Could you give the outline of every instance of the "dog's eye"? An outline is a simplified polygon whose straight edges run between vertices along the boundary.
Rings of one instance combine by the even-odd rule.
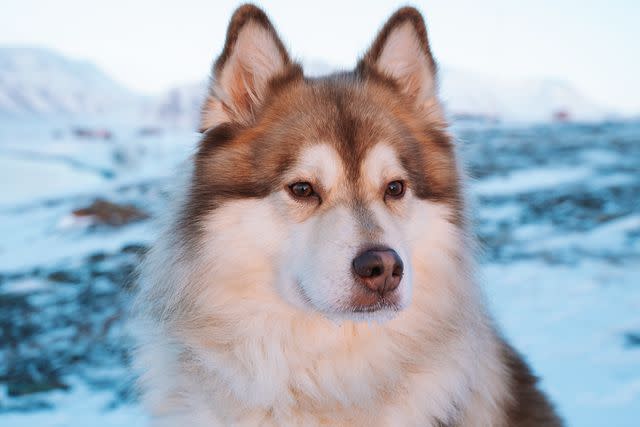
[[[389,183],[388,182],[385,193],[385,197],[400,198],[404,195],[405,190],[405,186],[403,182],[401,181],[393,181]]]
[[[292,195],[297,198],[307,198],[315,195],[316,194],[312,186],[309,182],[297,182],[290,185],[289,189]]]

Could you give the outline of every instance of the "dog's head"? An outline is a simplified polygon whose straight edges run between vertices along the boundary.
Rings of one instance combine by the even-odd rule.
[[[218,293],[250,298],[276,298],[303,309],[318,311],[331,318],[367,319],[388,317],[410,305],[413,286],[430,286],[429,262],[451,255],[452,239],[462,220],[459,178],[452,143],[448,137],[436,93],[436,67],[429,46],[425,25],[419,11],[403,7],[389,19],[355,70],[319,78],[306,78],[300,66],[293,62],[265,14],[255,6],[243,6],[236,11],[230,23],[223,52],[215,64],[210,90],[202,112],[201,127],[203,135],[195,160],[193,182],[182,215],[181,226],[185,236],[211,274],[208,285]]]

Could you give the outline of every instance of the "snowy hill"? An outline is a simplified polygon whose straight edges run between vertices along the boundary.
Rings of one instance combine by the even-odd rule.
[[[30,114],[45,115],[76,114],[91,115],[123,111],[130,116],[176,126],[196,127],[202,101],[206,93],[206,80],[172,88],[158,96],[146,98],[118,84],[97,67],[89,62],[70,59],[50,50],[39,48],[6,48],[0,48],[0,115],[21,115]],[[459,69],[443,67],[440,74],[441,97],[449,114],[455,118],[477,118],[495,120],[533,122],[547,121],[557,118],[575,120],[596,120],[608,117],[612,113],[586,99],[579,91],[566,81],[545,79],[507,79]],[[313,60],[305,62],[305,72],[312,77],[330,73],[336,69],[325,62]]]
[[[173,126],[196,128],[201,108],[207,92],[207,82],[204,80],[200,82],[188,84],[171,88],[171,89],[149,101],[145,107],[144,116],[149,119],[159,121],[164,124],[169,124]]]
[[[584,121],[599,120],[611,116],[611,112],[591,102],[569,83],[561,80],[545,79],[507,79],[485,75],[464,70],[442,67],[440,75],[440,94],[449,115],[456,119],[467,118],[487,120],[499,120],[511,122],[547,122],[555,119]],[[200,82],[173,88],[152,102],[150,109],[152,116],[165,122],[184,125],[196,126],[203,99],[206,93],[206,79]],[[305,62],[305,73],[310,76],[320,76],[336,71],[330,65],[317,61]]]
[[[28,115],[91,114],[115,111],[139,101],[139,97],[114,81],[92,63],[68,58],[49,49],[24,47],[0,47],[0,114],[13,116]]]
[[[174,87],[149,102],[145,111],[145,116],[149,116],[153,119],[159,120],[163,123],[168,123],[173,125],[195,127],[197,126],[200,110],[207,93],[208,79],[204,79],[201,81]],[[335,67],[319,60],[304,62],[305,73],[309,76],[320,76],[328,74],[335,71]]]
[[[451,114],[461,116],[476,116],[514,121],[548,121],[558,114],[566,114],[568,120],[598,120],[611,114],[611,112],[591,102],[567,81],[553,79],[519,79],[490,76],[458,69],[443,67],[440,74],[440,86],[441,96],[447,109]]]

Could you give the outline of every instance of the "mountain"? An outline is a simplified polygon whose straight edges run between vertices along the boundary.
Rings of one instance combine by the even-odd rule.
[[[174,87],[150,101],[145,108],[144,115],[148,119],[160,121],[162,123],[177,126],[197,127],[200,111],[207,92],[207,80]]]
[[[13,116],[28,115],[94,114],[114,111],[128,107],[139,101],[140,97],[114,81],[91,62],[71,59],[49,49],[32,47],[0,47],[0,114]]]
[[[599,120],[612,113],[590,101],[568,82],[556,79],[521,79],[497,77],[459,69],[443,67],[440,74],[440,94],[446,109],[451,115],[490,118],[512,121],[547,121],[560,118],[575,120]]]
[[[455,119],[469,119],[513,121],[520,122],[542,122],[554,120],[597,120],[610,116],[611,112],[590,101],[568,82],[562,80],[544,79],[505,79],[459,69],[443,67],[440,73],[440,95],[448,115]],[[152,107],[153,115],[164,122],[186,125],[196,126],[207,85],[204,79],[200,82],[173,88],[155,100]],[[317,61],[305,62],[305,73],[313,77],[330,73],[336,69],[323,62]]]
[[[208,80],[173,87],[153,100],[146,108],[144,116],[153,118],[172,125],[197,127],[201,106],[207,94]],[[319,76],[329,74],[336,69],[330,65],[320,60],[312,60],[304,63],[305,73],[310,76]]]
[[[134,93],[116,82],[90,62],[70,59],[50,50],[42,48],[6,48],[0,48],[0,115],[92,115],[119,112],[127,118],[132,117],[168,125],[196,127],[207,84],[205,80],[172,88],[160,95],[147,97]],[[608,117],[611,113],[590,101],[568,82],[562,80],[502,78],[455,68],[442,67],[440,75],[440,94],[448,114],[455,119],[466,118],[531,122],[554,120],[596,120]],[[336,69],[325,62],[313,60],[305,62],[305,72],[312,77],[330,73]]]

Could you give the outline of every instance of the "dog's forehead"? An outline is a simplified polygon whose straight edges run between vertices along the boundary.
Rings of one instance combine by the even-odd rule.
[[[361,165],[361,176],[368,182],[374,182],[382,176],[388,178],[402,178],[398,174],[402,173],[403,169],[395,147],[384,141],[381,141],[368,150]]]
[[[373,143],[370,149],[365,152],[357,168],[351,167],[351,174],[347,166],[349,158],[345,158],[334,144],[321,141],[309,144],[301,150],[299,158],[291,172],[296,178],[318,179],[323,186],[332,187],[342,180],[352,180],[356,179],[364,185],[378,185],[381,178],[400,178],[403,173],[403,169],[397,153],[394,147],[384,141]],[[358,174],[353,175],[354,171]]]
[[[332,187],[345,176],[344,163],[336,149],[330,144],[322,141],[309,145],[302,149],[298,160],[292,173],[297,174],[296,179],[317,179],[324,187]]]
[[[287,89],[270,106],[265,122],[277,125],[269,130],[278,136],[276,140],[288,147],[290,151],[302,151],[295,156],[299,159],[305,159],[304,163],[310,166],[316,156],[318,163],[327,162],[331,159],[339,159],[346,173],[351,179],[359,177],[364,162],[368,164],[370,169],[376,170],[384,164],[388,166],[393,158],[398,165],[398,156],[412,141],[402,122],[392,113],[388,103],[383,103],[371,90],[360,83],[343,78],[336,78],[326,80],[306,82]],[[379,161],[366,160],[372,156]]]
[[[293,82],[278,89],[272,101],[268,104],[265,116],[268,123],[279,122],[287,126],[288,130],[294,133],[300,133],[308,137],[334,142],[341,145],[341,149],[348,151],[361,150],[380,139],[400,132],[402,125],[391,112],[390,105],[392,100],[383,95],[393,96],[391,92],[383,93],[385,88],[369,84],[344,76],[299,82]]]

